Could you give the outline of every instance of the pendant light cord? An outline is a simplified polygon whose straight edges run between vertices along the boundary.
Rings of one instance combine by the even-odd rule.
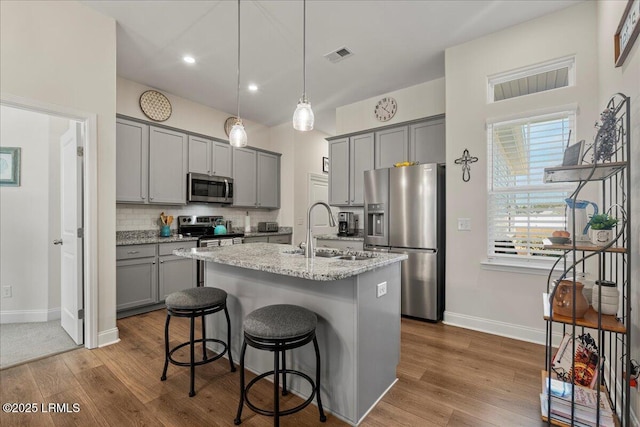
[[[240,0],[238,0],[238,40],[237,53],[238,51],[237,60],[237,120],[240,121],[240,108],[239,103],[240,81],[240,26]]]
[[[307,102],[306,93],[306,0],[303,0],[303,102]]]

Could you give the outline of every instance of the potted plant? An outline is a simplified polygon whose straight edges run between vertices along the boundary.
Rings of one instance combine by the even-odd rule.
[[[607,214],[596,214],[591,217],[589,225],[591,230],[591,240],[594,245],[603,245],[609,243],[613,238],[613,232],[612,228],[618,223],[618,219],[612,217]]]

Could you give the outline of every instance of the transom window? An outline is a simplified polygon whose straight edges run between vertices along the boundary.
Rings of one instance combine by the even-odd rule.
[[[544,260],[551,256],[557,256],[559,252],[543,248],[543,239],[551,235],[554,230],[564,229],[566,224],[565,209],[565,198],[569,197],[572,187],[565,184],[543,184],[544,168],[561,165],[570,130],[575,128],[575,111],[567,111],[557,113],[509,121],[492,123],[488,127],[489,166],[488,171],[489,202],[488,207],[488,260],[509,259],[516,261]]]

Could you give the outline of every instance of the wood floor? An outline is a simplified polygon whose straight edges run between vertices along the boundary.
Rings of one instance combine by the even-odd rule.
[[[0,371],[0,403],[35,403],[39,413],[0,413],[0,426],[232,426],[238,402],[239,373],[230,373],[227,359],[222,359],[196,369],[196,397],[188,398],[188,369],[170,365],[166,382],[159,381],[163,365],[163,331],[165,312],[162,310],[117,321],[122,342],[95,350],[80,349]],[[398,370],[398,382],[366,418],[361,426],[541,426],[539,407],[540,371],[544,363],[544,347],[537,345],[439,324],[435,325],[403,318],[401,360]],[[316,406],[310,405],[304,411],[281,419],[282,426],[347,425],[330,414],[325,424],[319,423]],[[263,380],[252,389],[256,404],[269,407],[272,385]],[[260,416],[245,407],[242,426],[272,426],[272,418]],[[171,341],[177,342],[188,336],[187,322],[182,319],[173,319]],[[79,403],[79,411],[66,413],[46,412],[49,403]],[[291,395],[283,399],[288,408],[302,401]]]

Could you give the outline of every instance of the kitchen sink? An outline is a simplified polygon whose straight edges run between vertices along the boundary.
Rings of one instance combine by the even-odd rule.
[[[343,260],[349,260],[353,261],[366,260],[371,259],[370,257],[351,255],[345,255],[343,256],[337,256],[336,259]]]
[[[320,258],[334,259],[338,260],[355,261],[366,260],[370,259],[376,255],[369,256],[353,255],[345,255],[343,251],[342,253],[335,251],[315,251],[315,257]],[[284,252],[292,255],[304,255],[304,251],[299,250],[295,250],[290,252]]]

